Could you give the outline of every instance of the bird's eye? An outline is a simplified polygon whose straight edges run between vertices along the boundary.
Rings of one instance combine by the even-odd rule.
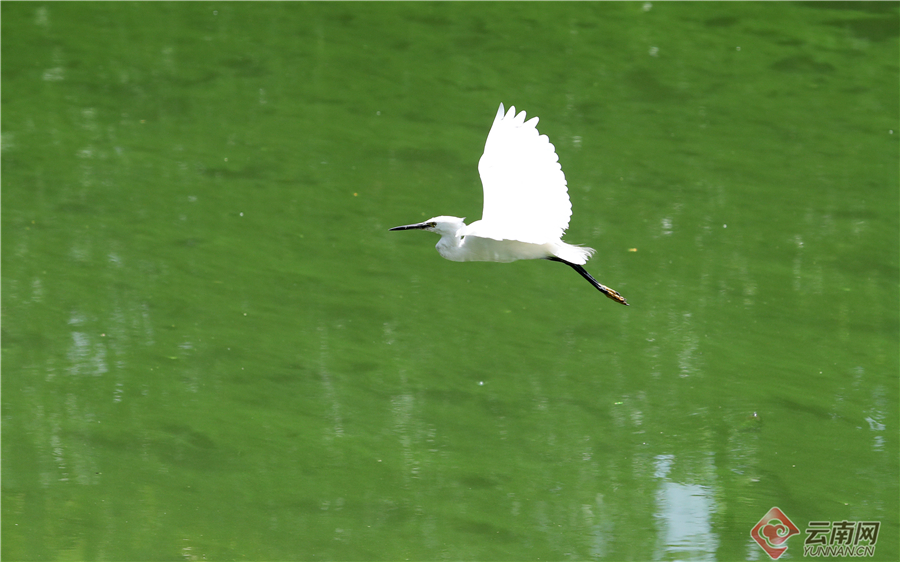
[[[434,222],[430,222],[426,224],[428,225],[426,226],[431,227],[435,227],[436,225],[436,223]]]

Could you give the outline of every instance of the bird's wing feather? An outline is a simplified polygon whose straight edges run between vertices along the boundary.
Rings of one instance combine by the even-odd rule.
[[[501,103],[491,129],[478,167],[484,189],[484,207],[478,235],[500,240],[507,239],[540,244],[560,239],[567,227],[572,213],[565,176],[558,161],[554,146],[546,135],[540,135],[536,128],[538,117],[525,121],[526,114],[523,110],[516,116],[514,105],[504,115],[504,107]]]

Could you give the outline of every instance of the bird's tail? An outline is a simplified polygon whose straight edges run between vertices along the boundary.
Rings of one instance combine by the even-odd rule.
[[[593,248],[582,246],[577,246],[560,241],[558,245],[553,248],[553,252],[555,256],[565,261],[580,265],[584,264],[588,261],[595,251]]]

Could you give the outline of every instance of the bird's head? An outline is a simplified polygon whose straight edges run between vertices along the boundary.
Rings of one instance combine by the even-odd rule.
[[[456,236],[459,231],[465,226],[464,218],[453,217],[449,216],[437,216],[420,223],[390,228],[389,231],[419,229],[437,233],[442,236]]]

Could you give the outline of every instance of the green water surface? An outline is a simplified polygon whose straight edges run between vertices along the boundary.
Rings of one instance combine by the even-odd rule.
[[[900,57],[898,3],[2,3],[2,556],[8,560],[439,560],[769,560],[749,531],[776,505],[801,529],[781,561],[801,558],[809,521],[880,521],[875,560],[898,559],[898,394]],[[628,298],[628,308],[604,298],[567,267],[549,262],[455,263],[439,258],[430,232],[388,232],[388,228],[446,214],[480,219],[482,198],[477,162],[499,103],[538,115],[567,175],[574,214],[565,240],[598,248],[586,269]]]

